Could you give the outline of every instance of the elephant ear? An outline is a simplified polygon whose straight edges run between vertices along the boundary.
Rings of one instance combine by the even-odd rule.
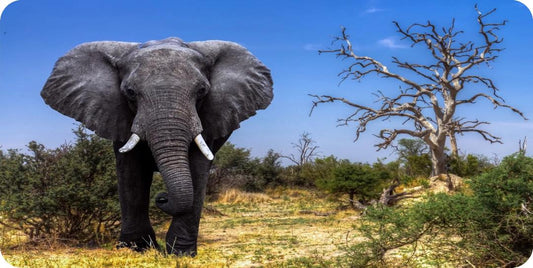
[[[130,129],[134,115],[129,108],[127,101],[120,92],[120,80],[116,63],[122,57],[138,47],[136,43],[102,41],[98,42],[84,43],[71,50],[57,61],[49,78],[41,91],[41,95],[45,102],[54,109],[67,116],[71,117],[80,122],[100,136],[112,140],[126,140],[130,133]]]
[[[210,90],[198,112],[204,128],[204,134],[211,139],[215,139],[229,136],[233,130],[239,128],[240,122],[254,115],[257,110],[266,108],[270,103],[273,97],[272,88],[273,84],[270,72],[262,63],[245,48],[233,42],[218,41],[189,42],[189,47],[196,50],[205,56],[210,63],[209,78],[211,85]]]

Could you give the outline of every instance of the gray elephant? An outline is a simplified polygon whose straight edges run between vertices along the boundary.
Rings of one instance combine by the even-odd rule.
[[[273,99],[272,81],[269,69],[243,47],[235,43],[223,41],[184,42],[176,37],[162,40],[138,43],[103,41],[80,44],[58,60],[41,93],[46,103],[59,112],[80,121],[100,136],[112,140],[116,157],[121,215],[120,244],[142,250],[151,246],[158,247],[148,213],[150,187],[154,170],[160,172],[167,188],[167,193],[158,193],[155,201],[157,206],[173,218],[166,237],[167,253],[196,255],[198,231],[208,174],[213,156],[242,121],[255,114],[257,109],[265,109]]]

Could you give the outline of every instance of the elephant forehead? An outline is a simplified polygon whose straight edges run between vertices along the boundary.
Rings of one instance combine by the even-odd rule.
[[[135,59],[147,60],[168,61],[182,60],[189,61],[193,60],[196,61],[200,61],[203,57],[200,53],[194,50],[185,47],[169,44],[160,44],[139,49],[134,55]]]
[[[134,69],[137,71],[145,70],[149,72],[157,71],[158,72],[172,71],[187,72],[187,70],[194,71],[192,70],[202,69],[206,64],[204,57],[196,51],[186,48],[176,47],[168,45],[160,45],[141,49],[131,55],[121,65],[130,70]]]
[[[189,83],[196,84],[201,83],[198,81],[208,81],[204,73],[205,65],[201,63],[203,61],[197,56],[183,48],[179,50],[166,48],[160,48],[158,49],[151,49],[138,54],[123,63],[121,69],[124,70],[124,81],[134,87],[142,87],[146,86],[153,87],[159,84],[180,84],[184,85]]]

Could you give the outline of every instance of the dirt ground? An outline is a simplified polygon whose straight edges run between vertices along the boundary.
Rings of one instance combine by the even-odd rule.
[[[179,258],[163,254],[154,250],[147,253],[141,254],[122,249],[117,251],[112,245],[97,249],[71,248],[52,245],[44,248],[34,249],[25,247],[3,250],[2,253],[8,262],[17,267],[169,267],[285,267],[318,266],[327,265],[329,260],[341,253],[339,247],[353,238],[353,227],[359,217],[359,212],[351,210],[337,210],[339,203],[313,192],[298,190],[285,190],[271,190],[266,194],[257,194],[243,193],[235,190],[225,193],[217,202],[207,203],[200,229],[198,257],[192,258]],[[163,226],[156,231],[161,245],[167,226]]]

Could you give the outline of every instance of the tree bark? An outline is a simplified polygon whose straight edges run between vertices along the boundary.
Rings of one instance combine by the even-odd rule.
[[[416,81],[391,70],[381,62],[371,57],[357,54],[346,32],[346,28],[342,27],[341,35],[335,38],[341,44],[337,49],[319,50],[319,53],[332,53],[341,58],[350,60],[351,64],[340,73],[341,81],[349,79],[359,80],[369,75],[392,79],[402,84],[402,88],[391,95],[385,95],[384,91],[379,90],[375,93],[377,105],[363,105],[342,97],[311,95],[314,99],[311,113],[319,104],[338,102],[345,104],[354,110],[346,117],[338,120],[340,126],[356,123],[355,140],[359,138],[360,134],[366,131],[369,123],[378,120],[401,119],[406,128],[385,128],[380,130],[377,136],[382,141],[374,145],[379,149],[388,149],[398,136],[405,135],[422,139],[431,147],[432,175],[446,174],[447,159],[443,149],[449,136],[453,157],[458,155],[456,135],[466,133],[476,133],[491,143],[500,143],[502,139],[479,127],[490,123],[473,119],[469,119],[455,116],[456,108],[475,103],[480,99],[486,99],[496,107],[506,108],[526,119],[521,111],[505,103],[498,93],[498,89],[493,81],[489,78],[473,73],[477,66],[490,63],[498,57],[498,53],[504,49],[499,46],[503,39],[497,36],[496,32],[507,21],[488,23],[483,20],[496,9],[483,14],[476,6],[477,21],[480,28],[479,32],[482,42],[469,41],[465,43],[457,42],[456,38],[462,31],[455,30],[454,20],[449,27],[444,27],[441,34],[440,28],[428,21],[426,24],[415,23],[403,29],[398,22],[394,22],[399,33],[414,46],[418,44],[424,47],[431,53],[433,62],[423,64],[403,61],[394,56],[392,62],[399,68],[416,76]]]
[[[437,146],[431,148],[431,152],[432,172],[431,176],[437,176],[441,174],[446,174],[447,169],[446,168],[446,155],[444,152],[444,146]]]
[[[452,134],[449,134],[450,142],[452,157],[458,157],[458,150],[456,137],[454,133],[450,133]]]

